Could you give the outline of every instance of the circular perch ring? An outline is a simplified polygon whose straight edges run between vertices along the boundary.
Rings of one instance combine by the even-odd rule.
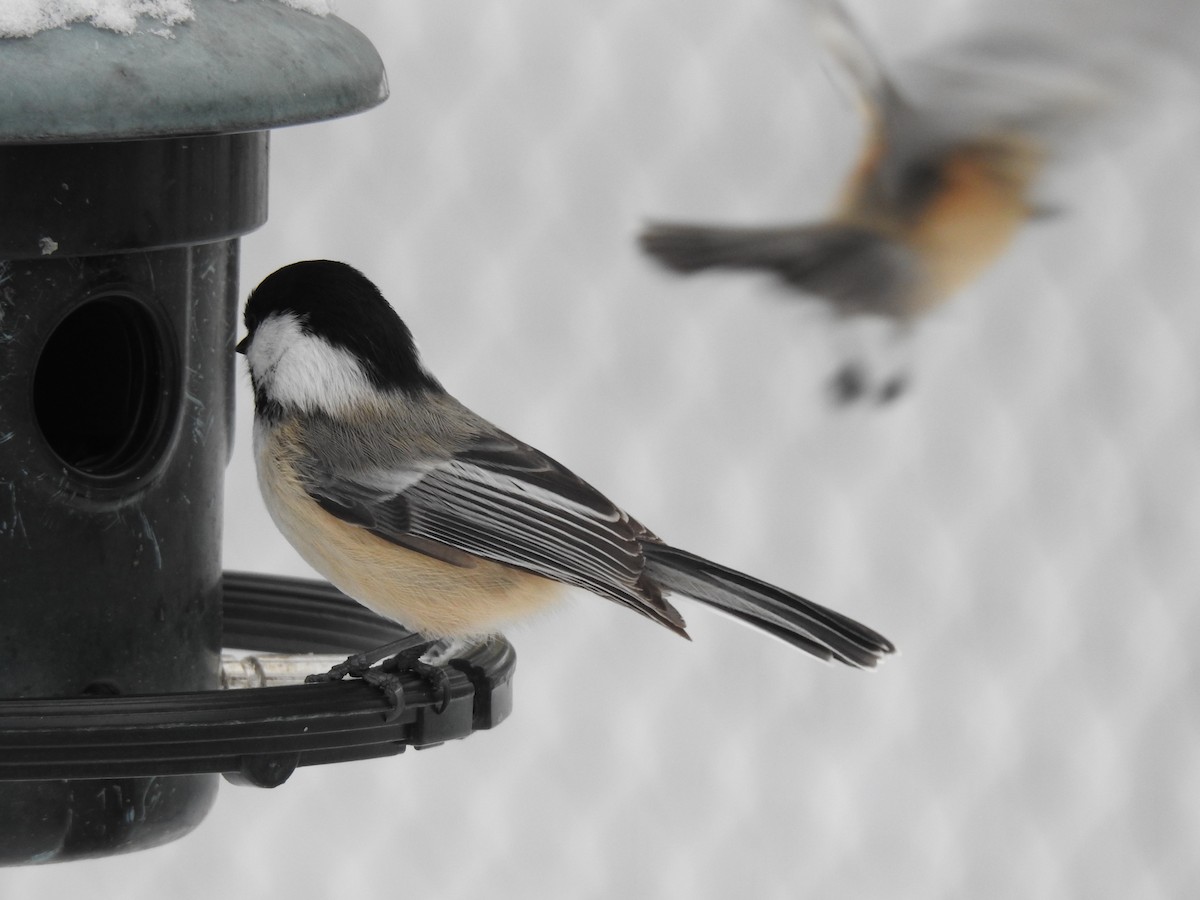
[[[139,696],[0,700],[0,781],[107,778],[222,773],[232,782],[273,788],[287,779],[296,767],[396,755],[410,746],[422,749],[496,726],[511,712],[515,651],[499,637],[448,663],[448,702],[439,711],[443,697],[415,674],[402,675],[405,703],[402,713],[390,722],[391,704],[381,691],[360,681]],[[377,616],[323,582],[228,572],[222,582],[226,646],[281,653],[351,653],[405,636],[405,629]]]

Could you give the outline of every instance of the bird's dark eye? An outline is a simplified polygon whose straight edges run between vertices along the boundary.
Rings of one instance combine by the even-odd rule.
[[[910,165],[905,171],[903,178],[904,193],[919,203],[927,201],[935,194],[942,184],[942,166],[940,161],[930,160],[923,160]]]

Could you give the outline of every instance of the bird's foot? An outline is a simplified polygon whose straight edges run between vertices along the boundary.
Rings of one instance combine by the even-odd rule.
[[[306,683],[318,683],[339,681],[348,676],[359,679],[379,689],[388,698],[391,708],[386,717],[386,721],[393,721],[400,716],[405,707],[405,695],[401,675],[409,672],[419,675],[440,695],[436,713],[444,712],[449,700],[449,677],[443,665],[427,662],[421,658],[428,655],[442,663],[449,657],[439,652],[445,642],[427,640],[416,634],[374,650],[355,654],[323,673],[314,673],[305,678]]]
[[[310,674],[305,679],[305,683],[318,683],[339,681],[348,676],[361,678],[364,674],[371,669],[372,662],[368,653],[360,652],[350,656],[344,661],[330,668],[327,672]]]
[[[450,699],[450,680],[445,665],[428,662],[422,659],[429,647],[417,650],[406,651],[386,660],[376,668],[386,677],[398,679],[398,673],[409,672],[417,675],[426,682],[438,697],[438,704],[434,710],[435,714],[440,714],[445,711]]]

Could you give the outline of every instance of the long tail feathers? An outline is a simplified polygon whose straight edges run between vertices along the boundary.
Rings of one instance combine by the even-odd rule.
[[[680,593],[713,606],[818,657],[861,668],[872,668],[895,649],[891,642],[871,629],[843,615],[753,578],[686,552],[665,545],[649,544],[644,547],[650,575],[666,590]]]

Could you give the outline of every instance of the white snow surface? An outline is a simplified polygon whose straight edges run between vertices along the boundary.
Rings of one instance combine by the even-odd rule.
[[[193,0],[6,0],[0,7],[0,38],[28,37],[43,31],[82,23],[123,34],[145,31],[164,37],[174,37],[169,27],[193,21],[196,15]],[[329,15],[333,10],[331,0],[278,0],[286,5],[320,16]],[[160,23],[159,27],[146,27],[154,22]]]

